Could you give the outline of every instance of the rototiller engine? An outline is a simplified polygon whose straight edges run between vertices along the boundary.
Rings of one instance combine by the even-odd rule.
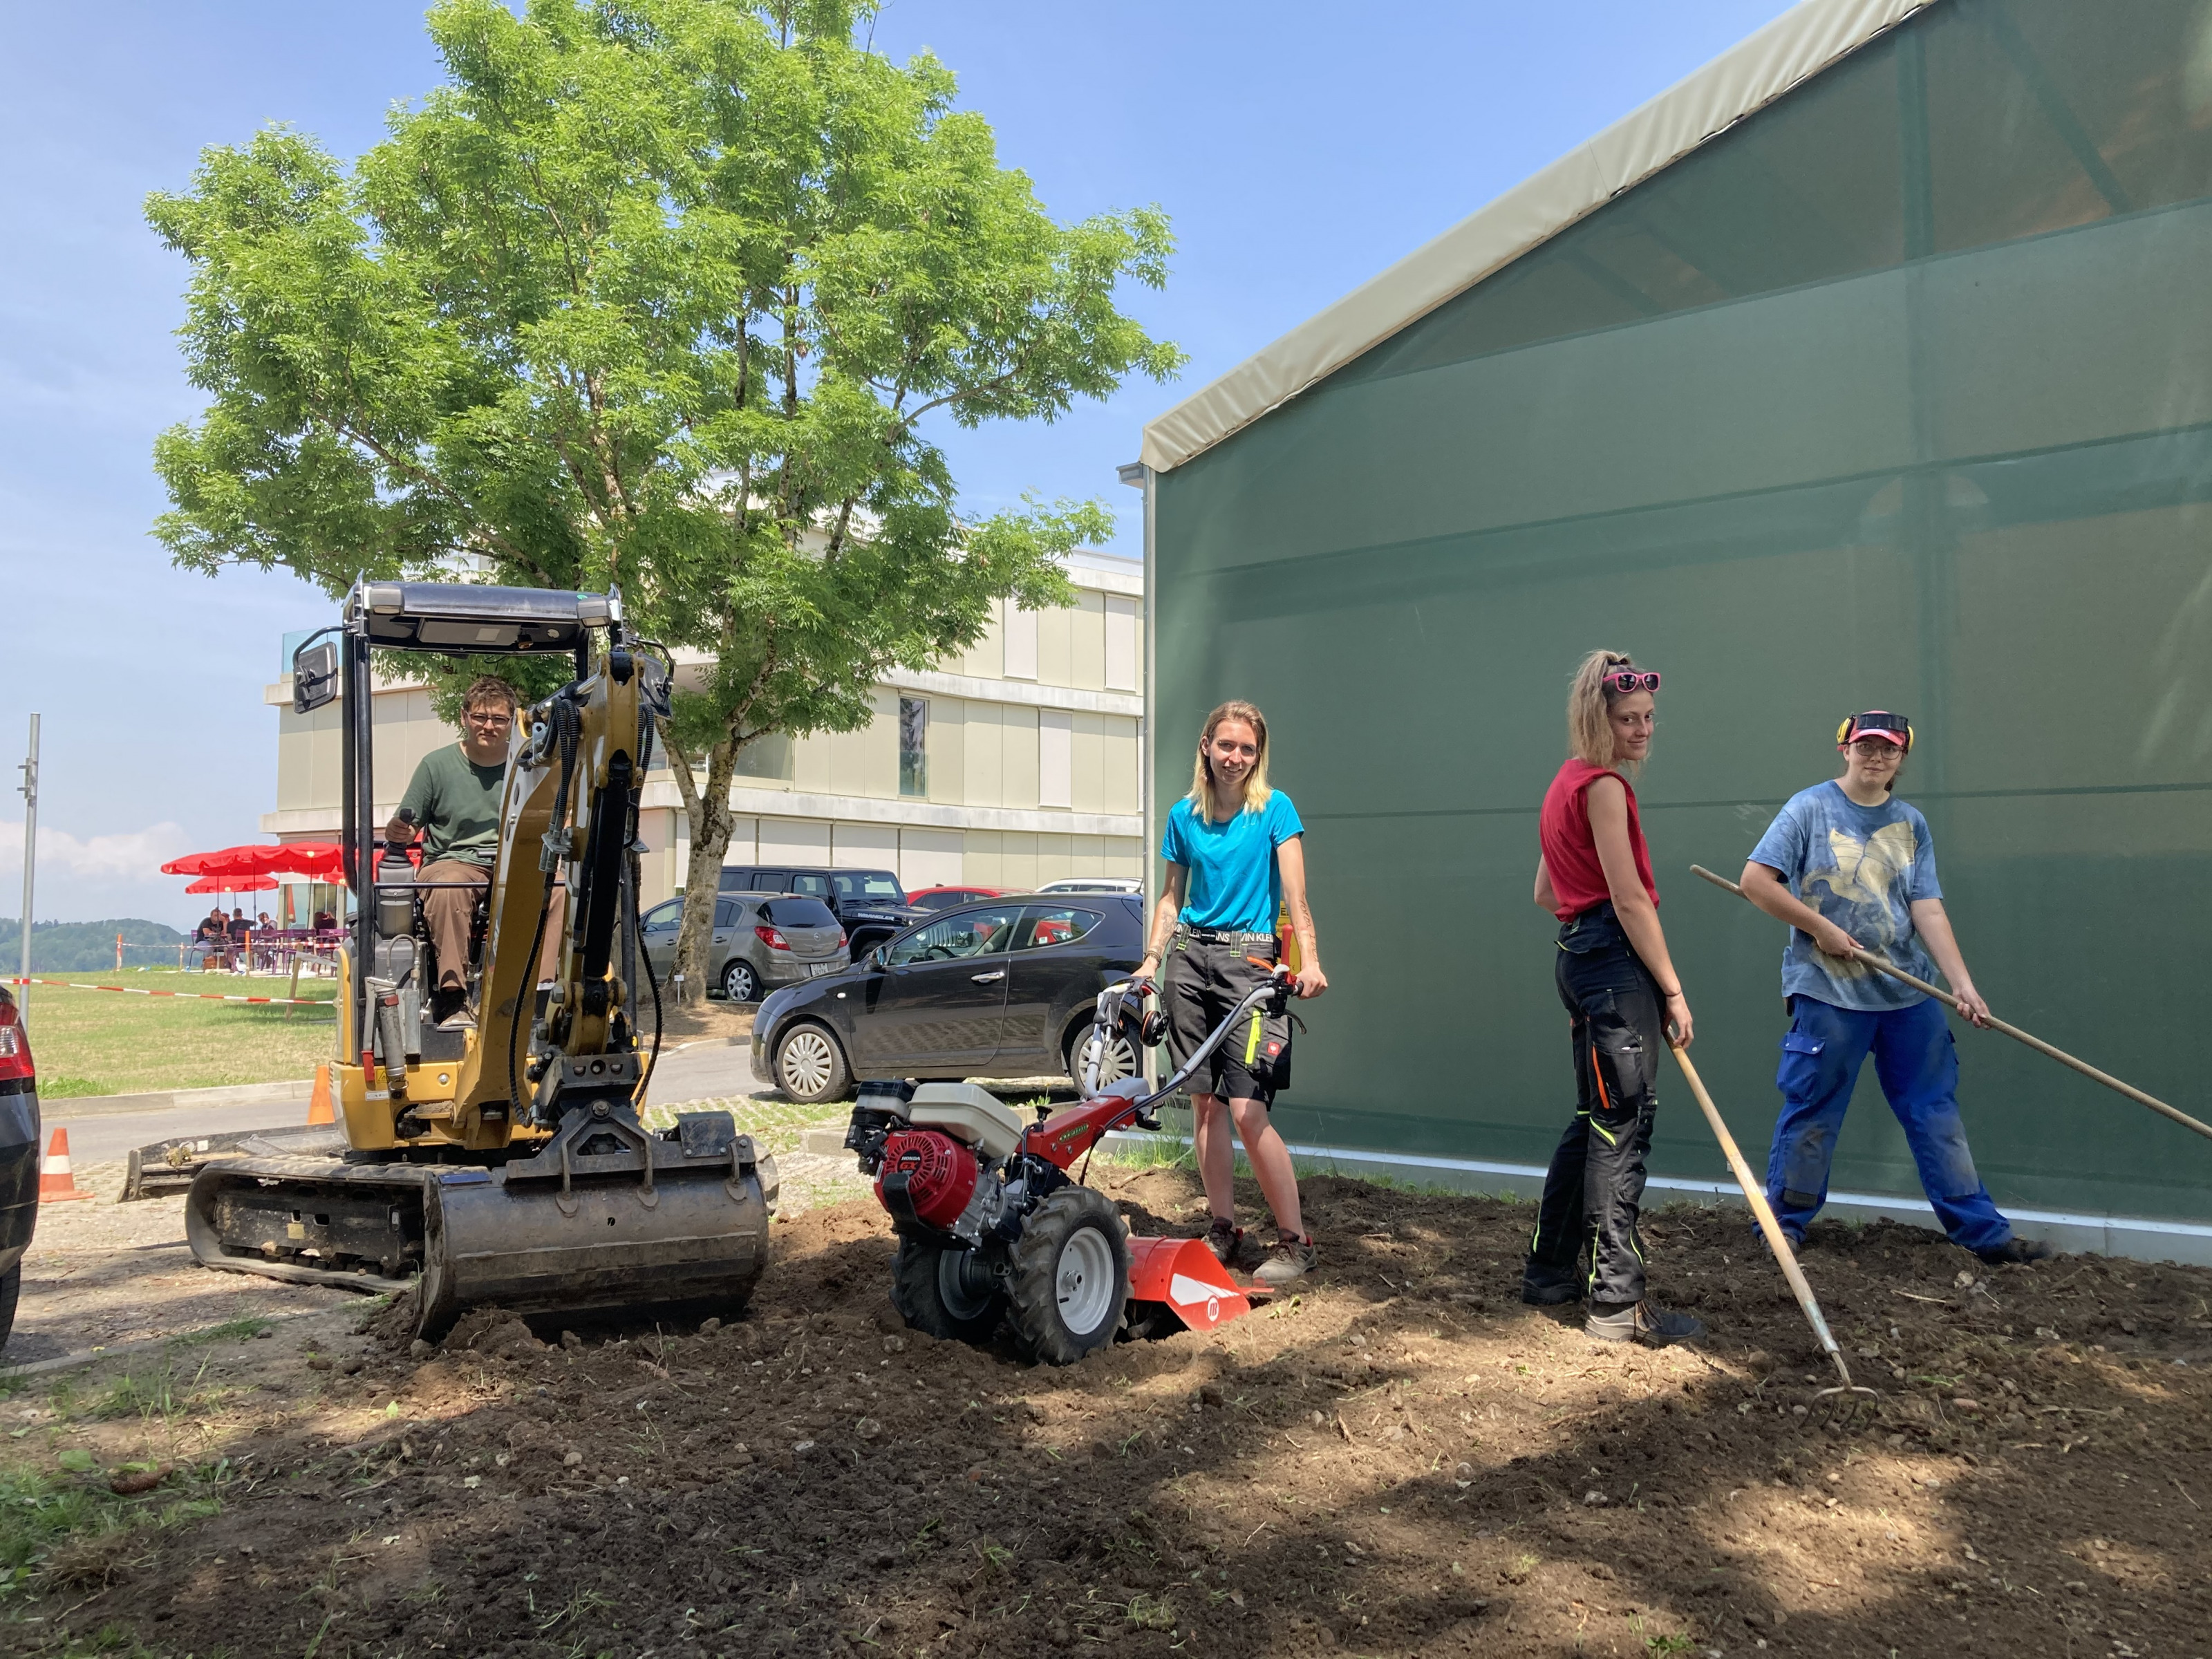
[[[863,1082],[846,1140],[893,1220],[898,1243],[891,1299],[909,1325],[939,1338],[984,1342],[1007,1320],[1026,1356],[1054,1364],[1072,1364],[1117,1337],[1162,1334],[1177,1325],[1202,1331],[1249,1311],[1265,1287],[1238,1285],[1200,1239],[1131,1237],[1111,1202],[1068,1172],[1104,1135],[1130,1122],[1150,1131],[1159,1127],[1152,1109],[1178,1090],[1205,1058],[1258,1007],[1280,1012],[1292,984],[1281,969],[1245,995],[1184,1065],[1152,1091],[1137,1077],[1096,1088],[1097,1065],[1109,1033],[1122,1028],[1150,986],[1129,980],[1102,990],[1078,1081],[1083,1099],[1056,1112],[1041,1104],[1031,1124],[984,1089],[965,1083]],[[1157,1041],[1158,1015],[1144,1022],[1146,1038]]]

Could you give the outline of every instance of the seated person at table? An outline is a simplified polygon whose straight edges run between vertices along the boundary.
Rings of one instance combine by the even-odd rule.
[[[219,905],[198,923],[186,956],[192,962],[204,967],[207,957],[224,949],[228,939],[225,921]]]
[[[318,933],[334,931],[337,925],[334,914],[328,911],[319,911],[313,916],[313,929]]]
[[[265,933],[276,931],[276,924],[269,914],[264,911],[259,913],[255,926],[255,931],[258,933]]]
[[[423,861],[416,878],[425,884],[464,884],[434,887],[423,896],[422,909],[436,960],[437,981],[430,994],[430,1016],[443,1030],[472,1028],[476,1022],[468,1005],[469,944],[474,896],[470,887],[488,885],[497,852],[500,811],[519,696],[507,681],[488,675],[471,683],[464,696],[461,739],[422,757],[386,833],[388,842],[410,846],[420,830],[424,840]]]

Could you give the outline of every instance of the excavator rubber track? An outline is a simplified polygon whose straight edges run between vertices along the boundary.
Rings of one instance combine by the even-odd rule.
[[[576,1112],[537,1156],[495,1165],[349,1159],[329,1130],[246,1134],[198,1168],[185,1204],[186,1234],[197,1261],[210,1268],[364,1291],[388,1292],[417,1281],[416,1334],[436,1340],[467,1307],[492,1304],[515,1313],[601,1311],[674,1302],[742,1305],[765,1269],[778,1181],[775,1163],[720,1110],[681,1115],[674,1129],[654,1133],[621,1108]]]

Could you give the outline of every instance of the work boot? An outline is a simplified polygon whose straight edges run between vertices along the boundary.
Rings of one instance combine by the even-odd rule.
[[[1597,1340],[1611,1342],[1635,1341],[1647,1346],[1662,1346],[1705,1335],[1705,1327],[1692,1316],[1656,1309],[1647,1300],[1625,1304],[1593,1301],[1585,1322],[1585,1334]]]
[[[1209,1250],[1224,1267],[1232,1266],[1244,1231],[1228,1218],[1216,1216],[1212,1218],[1205,1239]]]
[[[2045,1241],[2025,1240],[2015,1236],[1999,1247],[1977,1253],[1980,1260],[1991,1265],[2017,1265],[2047,1260],[2057,1254],[2055,1247]]]
[[[1581,1300],[1583,1290],[1576,1270],[1540,1261],[1532,1255],[1525,1262],[1520,1295],[1523,1304],[1537,1306],[1557,1306]]]
[[[1303,1237],[1285,1230],[1279,1230],[1277,1241],[1256,1270],[1254,1277],[1273,1285],[1285,1283],[1306,1273],[1315,1265],[1316,1255],[1310,1234]]]

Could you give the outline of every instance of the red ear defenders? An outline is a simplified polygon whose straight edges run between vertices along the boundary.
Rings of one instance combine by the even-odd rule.
[[[1836,744],[1838,750],[1844,750],[1863,735],[1877,732],[1901,734],[1903,753],[1909,756],[1914,739],[1913,727],[1905,717],[1886,711],[1872,710],[1848,716],[1840,723],[1837,731]]]

